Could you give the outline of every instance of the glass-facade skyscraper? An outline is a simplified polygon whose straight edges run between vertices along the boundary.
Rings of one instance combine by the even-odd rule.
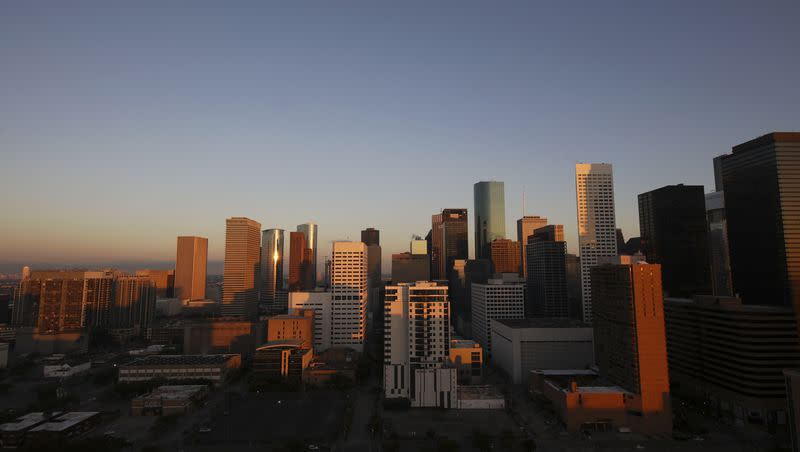
[[[275,304],[277,292],[282,289],[283,279],[284,230],[280,229],[267,229],[262,232],[262,242],[260,266],[261,284],[260,297],[260,301],[270,307],[270,309],[276,308]]]
[[[489,245],[493,240],[505,238],[505,216],[504,183],[496,181],[482,181],[474,184],[475,228],[475,259],[491,258]]]

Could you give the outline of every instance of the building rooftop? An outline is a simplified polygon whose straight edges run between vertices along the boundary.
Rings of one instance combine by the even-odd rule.
[[[545,376],[596,376],[597,372],[593,370],[589,369],[557,369],[553,370],[533,370],[529,371],[541,374]]]
[[[273,348],[284,347],[289,347],[300,348],[304,345],[304,341],[297,339],[284,339],[278,340],[269,341],[265,344],[257,348],[257,350],[264,350]]]
[[[475,400],[498,399],[504,399],[503,394],[499,392],[496,387],[487,385],[459,385],[457,393],[457,398],[464,400]]]
[[[239,356],[234,354],[221,354],[217,355],[152,355],[136,359],[129,363],[124,364],[120,367],[139,367],[156,366],[179,365],[217,365],[225,363],[234,357]]]
[[[524,319],[495,319],[493,320],[511,328],[591,328],[591,326],[581,321],[567,318],[528,318]]]
[[[32,432],[43,431],[47,431],[60,432],[100,414],[99,412],[69,412],[31,429]]]
[[[206,390],[208,386],[202,385],[166,385],[164,386],[160,386],[148,394],[138,397],[142,399],[164,399],[181,400],[190,398],[199,392]]]
[[[481,348],[480,344],[473,340],[465,339],[453,339],[450,343],[450,348]]]
[[[800,143],[800,132],[772,132],[733,147],[732,151],[734,154],[745,151],[762,147],[770,144],[786,142],[791,142]]]
[[[32,412],[22,416],[18,417],[15,422],[11,422],[0,425],[0,431],[5,432],[12,432],[23,431],[31,427],[46,421],[45,413],[41,412]],[[54,412],[53,416],[61,415],[61,412]]]
[[[729,311],[754,312],[793,313],[792,308],[786,306],[758,305],[743,304],[740,298],[734,297],[705,296],[697,296],[693,299],[668,297],[664,299],[665,304],[674,304],[693,305],[699,307],[712,308]]]

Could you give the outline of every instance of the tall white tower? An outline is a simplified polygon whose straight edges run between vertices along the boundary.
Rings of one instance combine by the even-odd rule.
[[[331,280],[331,346],[335,347],[339,346],[350,347],[362,353],[366,322],[367,284],[367,246],[362,242],[333,242],[332,249]]]
[[[581,274],[583,320],[588,323],[592,321],[592,301],[590,269],[598,264],[598,257],[617,256],[616,231],[612,165],[603,163],[598,164],[580,163],[575,166],[576,180],[577,215]]]

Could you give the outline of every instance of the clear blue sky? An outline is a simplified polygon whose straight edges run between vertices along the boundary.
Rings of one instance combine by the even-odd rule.
[[[320,255],[328,254],[331,239],[358,239],[362,227],[379,227],[385,256],[404,250],[412,233],[426,234],[432,214],[445,207],[467,207],[473,215],[472,183],[489,179],[506,181],[507,233],[514,234],[524,187],[528,212],[565,225],[570,248],[576,249],[574,163],[582,161],[614,163],[618,223],[627,236],[638,235],[636,194],[671,183],[704,184],[709,191],[713,180],[711,159],[732,146],[773,130],[800,130],[800,2],[569,2],[571,6],[542,6],[529,2],[251,2],[16,2],[0,4],[0,263],[84,263],[174,259],[175,235],[196,234],[210,238],[210,260],[223,257],[225,217],[248,216],[267,226],[294,230],[295,225],[309,220],[320,224]]]

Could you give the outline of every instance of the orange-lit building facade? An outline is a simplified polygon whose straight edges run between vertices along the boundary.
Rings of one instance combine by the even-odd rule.
[[[631,428],[648,433],[661,433],[671,431],[672,423],[670,390],[667,356],[663,297],[660,265],[641,263],[630,264],[605,264],[592,268],[593,318],[596,360],[603,378],[631,393],[625,396],[626,411],[635,415],[628,417]]]
[[[449,360],[458,370],[458,380],[459,384],[475,384],[479,382],[482,375],[483,355],[483,351],[480,344],[472,340],[454,339],[451,343],[449,351]]]
[[[174,288],[174,277],[175,273],[174,270],[160,270],[145,269],[135,271],[135,276],[141,276],[146,277],[150,280],[156,291],[156,297],[161,298],[170,298],[173,296]]]
[[[520,273],[520,243],[509,239],[495,239],[490,243],[491,259],[494,264],[496,273]]]
[[[291,314],[285,315],[278,315],[270,317],[267,322],[267,341],[277,341],[290,339],[299,340],[303,348],[312,348],[314,343],[314,311],[311,309],[296,309]]]
[[[244,217],[234,217],[226,220],[225,258],[224,262],[222,310],[225,315],[253,318],[257,312],[258,296],[258,288],[261,236],[260,223]]]
[[[204,319],[187,321],[184,326],[184,333],[183,350],[185,354],[213,354],[236,353],[241,355],[243,360],[250,360],[257,346],[264,342],[257,339],[264,337],[263,322],[245,321],[234,318],[218,318],[216,319]]]
[[[208,239],[203,237],[189,236],[181,236],[177,237],[176,266],[174,277],[174,297],[184,300],[200,300],[205,299],[207,268],[207,261]]]

